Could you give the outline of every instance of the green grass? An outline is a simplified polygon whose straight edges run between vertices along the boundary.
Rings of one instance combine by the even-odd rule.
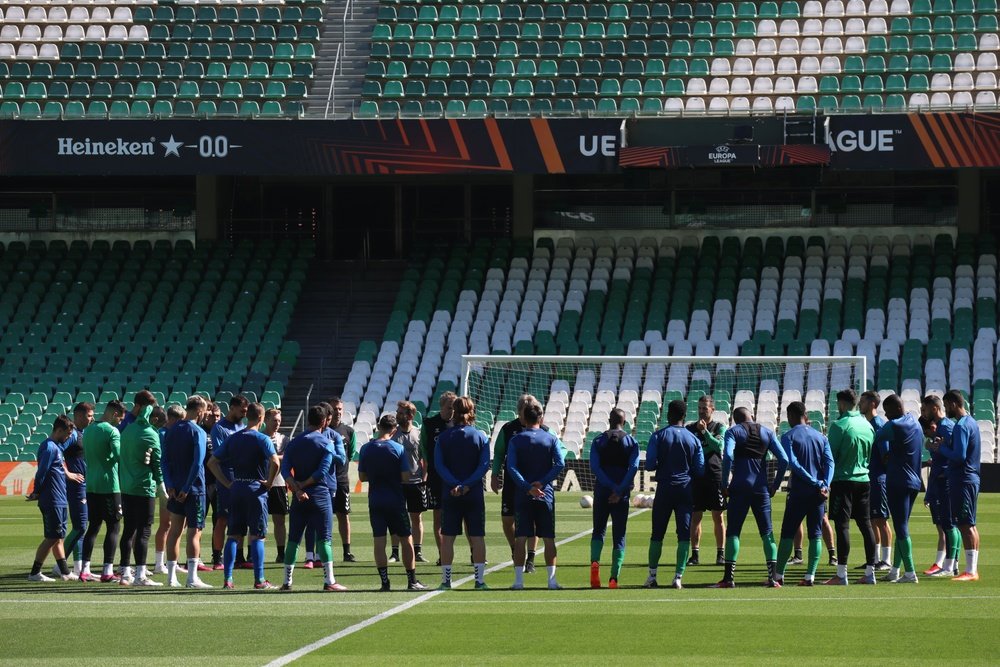
[[[688,568],[684,591],[642,589],[650,518],[648,510],[631,518],[627,562],[620,591],[589,590],[589,534],[559,548],[559,578],[566,591],[546,591],[544,569],[527,577],[528,591],[506,591],[514,574],[506,567],[488,575],[491,592],[475,592],[469,583],[449,593],[429,596],[419,604],[312,652],[299,661],[306,664],[398,664],[402,655],[408,664],[508,664],[530,662],[591,665],[597,662],[715,664],[830,664],[844,659],[884,664],[993,663],[999,643],[993,621],[1000,613],[1000,587],[990,546],[994,526],[1000,526],[1000,496],[980,498],[979,520],[985,546],[980,562],[981,582],[972,585],[922,577],[919,586],[879,585],[875,587],[762,589],[764,569],[756,536],[745,531],[735,591],[707,590],[722,570],[714,565]],[[237,591],[138,590],[103,584],[30,584],[25,578],[42,529],[36,506],[14,497],[0,500],[0,665],[41,665],[182,664],[191,659],[214,666],[263,664],[417,597],[404,591],[377,594],[378,576],[373,566],[364,497],[358,496],[354,516],[354,551],[363,562],[337,566],[337,579],[352,590],[345,594],[322,594],[322,571],[297,569],[295,593],[253,592],[250,571],[236,571]],[[590,528],[590,512],[578,507],[576,494],[560,495],[558,537],[566,538]],[[919,570],[931,563],[937,540],[925,509],[917,507],[912,527]],[[493,566],[507,560],[508,551],[499,530],[499,500],[489,496],[489,558]],[[673,536],[668,533],[660,579],[669,582],[673,555]],[[433,586],[440,582],[438,570],[429,562],[418,570],[424,582]],[[472,574],[461,547],[456,579]],[[402,567],[396,564],[391,571],[394,587],[406,587]],[[281,566],[269,564],[268,577],[280,583]],[[715,554],[711,535],[702,550],[709,559]],[[209,583],[221,585],[221,572],[204,576]],[[824,557],[819,579],[833,574]],[[792,568],[787,581],[795,583],[802,568]],[[780,523],[782,497],[777,498],[775,520]],[[426,555],[436,558],[433,545]]]

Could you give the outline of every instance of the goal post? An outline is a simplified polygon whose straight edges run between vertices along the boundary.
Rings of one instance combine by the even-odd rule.
[[[582,468],[576,476],[589,475],[588,456],[593,439],[608,428],[609,411],[618,407],[626,413],[626,428],[639,442],[643,451],[652,432],[666,425],[667,405],[673,400],[685,400],[687,407],[686,421],[696,421],[698,400],[705,394],[713,396],[716,413],[714,418],[728,425],[730,412],[737,407],[748,407],[756,420],[781,434],[786,427],[784,410],[791,401],[804,401],[811,423],[822,431],[836,415],[836,392],[849,387],[860,393],[869,387],[866,356],[546,356],[524,355],[464,355],[459,392],[473,399],[477,407],[477,427],[489,433],[493,445],[500,425],[516,417],[516,404],[521,394],[533,394],[544,406],[544,424],[562,440],[573,468]]]

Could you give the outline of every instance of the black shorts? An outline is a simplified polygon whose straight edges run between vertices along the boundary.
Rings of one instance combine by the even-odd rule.
[[[283,516],[288,514],[289,508],[289,502],[288,498],[287,487],[283,486],[276,486],[268,490],[268,515],[279,515]]]
[[[441,480],[429,474],[427,482],[424,483],[425,491],[425,506],[427,510],[441,510]]]
[[[830,518],[835,523],[847,523],[851,520],[862,522],[870,521],[870,484],[867,480],[863,482],[833,481],[830,488]]]
[[[723,494],[721,480],[710,477],[704,477],[700,478],[695,478],[693,485],[693,511],[699,512],[710,511],[724,511],[727,506],[726,500]]]
[[[503,485],[501,491],[501,517],[515,517],[515,512],[516,484],[505,476],[503,480]]]
[[[122,519],[123,511],[121,493],[97,493],[87,492],[87,502],[90,521],[93,523],[107,522],[109,524],[117,523]]]
[[[427,510],[426,487],[425,483],[419,483],[415,484],[404,484],[402,487],[408,513],[412,514],[417,513],[421,513]]]
[[[348,489],[338,485],[335,494],[333,502],[333,510],[335,514],[342,515],[349,515],[351,512],[350,493]]]

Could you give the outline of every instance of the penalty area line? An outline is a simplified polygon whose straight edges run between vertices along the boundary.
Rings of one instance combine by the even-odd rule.
[[[346,637],[356,633],[381,621],[406,611],[438,596],[445,592],[434,590],[421,595],[309,644],[292,652],[266,663],[265,667],[281,667]],[[557,542],[555,546],[561,546],[591,534],[593,529],[587,529]],[[514,565],[512,560],[507,560],[487,569],[485,574],[490,574]],[[474,581],[474,575],[469,575],[452,583],[456,587]],[[630,518],[649,510],[641,509],[630,514]]]

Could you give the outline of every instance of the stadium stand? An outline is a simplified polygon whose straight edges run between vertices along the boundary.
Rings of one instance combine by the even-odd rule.
[[[836,0],[648,3],[594,0],[585,3],[529,0],[523,2],[442,4],[382,1],[372,37],[372,49],[359,112],[362,116],[409,115],[482,116],[499,113],[628,114],[816,111],[916,110],[996,106],[998,33],[996,0]]]
[[[166,243],[97,241],[93,243],[33,242],[29,244],[11,243],[0,252],[0,282],[5,288],[0,300],[0,355],[0,461],[33,461],[38,443],[48,435],[52,420],[82,400],[96,403],[99,415],[105,403],[118,397],[130,404],[135,393],[148,387],[160,404],[183,403],[195,392],[225,405],[239,391],[269,406],[280,406],[284,389],[299,354],[296,342],[284,339],[305,275],[291,260],[311,257],[311,247],[290,240],[267,246],[248,243],[200,242],[196,248],[188,242]]]
[[[324,0],[208,2],[73,2],[28,0],[0,4],[0,118],[47,118],[258,117],[299,116],[312,74],[324,16]]]
[[[469,247],[418,250],[409,267],[381,345],[369,340],[361,344],[344,392],[346,408],[361,431],[370,430],[381,412],[395,410],[395,401],[410,397],[424,414],[443,391],[458,389],[462,354],[513,354],[799,356],[856,355],[868,357],[869,385],[883,394],[899,391],[907,410],[916,411],[922,394],[956,388],[968,393],[982,435],[984,462],[995,460],[997,420],[997,258],[993,239],[968,236],[885,236],[752,238],[698,237],[538,239],[537,244],[488,240]],[[605,425],[609,408],[622,407],[641,442],[664,421],[666,405],[675,398],[687,399],[691,419],[696,417],[698,396],[711,391],[721,412],[746,405],[767,425],[784,429],[779,416],[790,401],[804,400],[813,423],[821,427],[836,416],[836,396],[826,394],[827,378],[812,379],[808,370],[788,368],[781,383],[765,374],[749,383],[720,373],[711,382],[677,373],[639,383],[609,369],[585,370],[551,381],[515,371],[484,380],[483,386],[503,388],[480,401],[477,424],[487,431],[514,417],[517,397],[528,390],[547,404],[546,421],[579,457]]]

